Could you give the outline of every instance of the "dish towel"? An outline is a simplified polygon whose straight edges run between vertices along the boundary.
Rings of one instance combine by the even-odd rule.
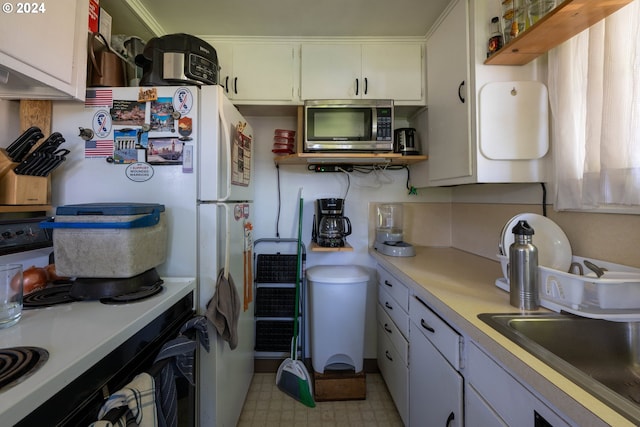
[[[103,405],[99,411],[98,418],[101,419],[111,410],[115,408],[125,407],[129,408],[124,415],[118,420],[114,422],[103,420],[92,423],[90,427],[128,426],[132,422],[141,427],[154,427],[158,426],[155,398],[156,399],[154,379],[147,373],[141,373],[122,389],[112,394]]]
[[[191,385],[195,385],[194,376],[194,357],[198,341],[209,353],[209,340],[208,336],[206,318],[202,316],[196,316],[185,323],[176,338],[165,343],[155,359],[154,364],[169,358],[173,363],[167,363],[154,378],[156,386],[156,401],[158,413],[158,421],[159,427],[177,427],[177,393],[175,381],[178,372],[188,380]],[[195,336],[195,339],[190,339],[189,336]]]
[[[238,342],[237,325],[239,317],[241,305],[235,284],[230,274],[225,279],[224,274],[224,269],[221,269],[218,275],[216,289],[214,295],[207,305],[205,316],[215,327],[217,332],[223,339],[227,341],[231,350],[236,349]]]

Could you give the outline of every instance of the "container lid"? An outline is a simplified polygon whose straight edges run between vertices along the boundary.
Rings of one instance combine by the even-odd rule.
[[[512,233],[516,235],[519,235],[530,236],[535,234],[534,229],[530,226],[526,220],[519,220],[517,224],[512,228]]]
[[[307,278],[312,281],[316,282],[335,283],[357,283],[369,280],[369,275],[363,267],[358,266],[336,265],[321,265],[311,267],[306,270]]]
[[[115,203],[97,203],[75,204],[60,206],[56,209],[56,215],[103,215],[107,216],[126,215],[139,215],[152,213],[156,209],[163,213],[166,207],[162,204],[146,203],[123,203],[117,202]]]

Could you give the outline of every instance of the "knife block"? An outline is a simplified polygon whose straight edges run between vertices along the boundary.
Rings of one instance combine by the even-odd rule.
[[[19,163],[11,162],[4,152],[0,151],[0,205],[41,205],[48,204],[50,192],[50,177],[41,177],[16,174],[13,170]]]

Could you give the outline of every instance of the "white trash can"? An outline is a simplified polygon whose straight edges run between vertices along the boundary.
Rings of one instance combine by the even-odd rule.
[[[319,373],[324,373],[326,368],[343,369],[354,368],[356,373],[363,371],[365,320],[368,274],[365,268],[359,266],[329,265],[309,267],[306,272],[309,290],[311,354],[313,369]]]

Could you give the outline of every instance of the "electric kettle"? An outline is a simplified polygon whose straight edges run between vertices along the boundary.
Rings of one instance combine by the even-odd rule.
[[[420,154],[420,148],[419,144],[418,135],[415,128],[399,128],[394,131],[394,152],[403,154],[404,155],[416,155]]]

